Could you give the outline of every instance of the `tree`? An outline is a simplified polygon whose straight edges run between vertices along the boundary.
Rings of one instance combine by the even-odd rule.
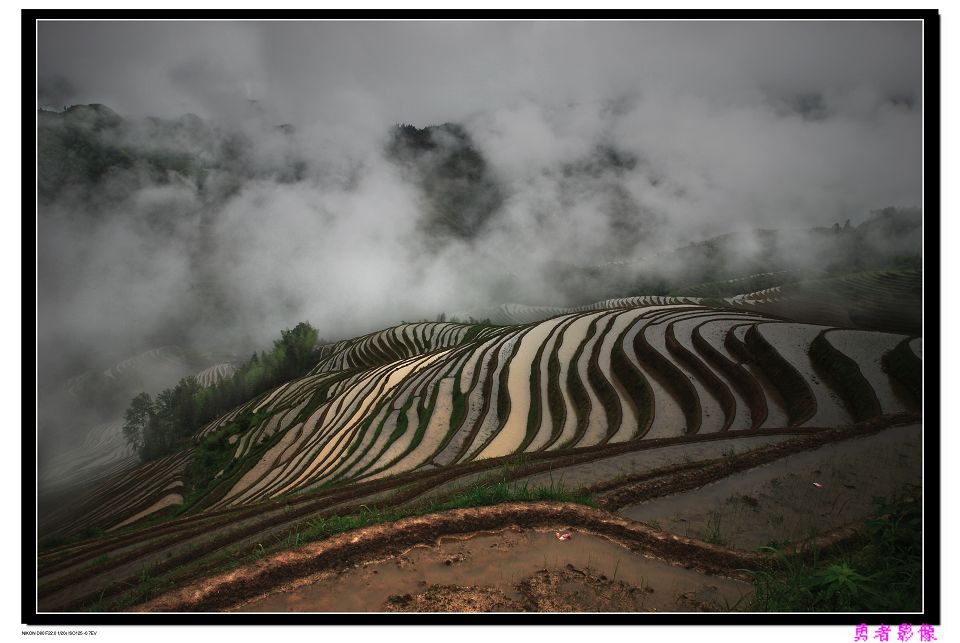
[[[142,455],[151,420],[156,414],[154,402],[148,393],[142,392],[133,399],[124,416],[123,434],[127,442],[131,444],[138,453]]]
[[[316,362],[319,357],[317,349],[318,333],[310,324],[302,322],[294,328],[282,331],[271,352],[253,353],[249,361],[239,366],[232,376],[219,379],[212,387],[203,388],[194,377],[183,378],[173,388],[162,391],[154,400],[146,393],[141,393],[131,403],[125,414],[124,435],[128,442],[133,445],[142,460],[147,461],[169,454],[184,445],[184,439],[192,435],[205,423],[223,414],[231,408],[288,380],[303,376]]]
[[[180,380],[172,391],[169,417],[172,426],[179,437],[190,435],[199,423],[199,402],[200,394],[203,389],[198,382],[195,377],[188,377]]]
[[[274,342],[274,354],[279,360],[279,375],[281,380],[288,379],[301,375],[312,359],[315,353],[314,349],[318,336],[318,331],[306,322],[300,322],[293,330],[281,330],[281,339]]]

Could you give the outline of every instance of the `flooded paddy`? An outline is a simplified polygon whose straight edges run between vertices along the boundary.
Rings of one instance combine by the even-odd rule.
[[[548,336],[558,324],[562,322],[564,318],[558,318],[537,325],[523,336],[516,354],[511,361],[507,381],[507,392],[511,402],[510,413],[503,427],[490,444],[485,447],[477,457],[479,459],[502,456],[515,452],[525,439],[531,402],[531,373],[533,368],[539,367],[539,363],[535,362],[538,351]]]
[[[903,335],[865,331],[841,329],[833,329],[823,335],[832,346],[852,359],[857,363],[861,373],[875,392],[883,413],[893,413],[907,411],[908,405],[905,400],[905,392],[899,389],[884,370],[882,363],[882,356],[895,348],[904,339]]]
[[[808,426],[842,426],[852,423],[853,419],[839,394],[822,381],[813,364],[809,355],[810,345],[816,337],[826,327],[813,325],[775,322],[759,324],[755,327],[761,335],[780,355],[783,359],[790,363],[809,385],[817,404],[815,415],[803,423]]]

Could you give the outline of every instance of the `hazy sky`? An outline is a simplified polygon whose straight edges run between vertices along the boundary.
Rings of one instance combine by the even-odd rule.
[[[250,175],[229,198],[212,203],[192,185],[136,185],[122,206],[123,217],[105,217],[101,226],[72,215],[75,203],[60,201],[41,213],[41,312],[65,344],[92,346],[154,328],[189,305],[196,264],[188,251],[204,219],[214,239],[209,264],[220,268],[202,277],[233,304],[234,318],[215,322],[265,339],[305,318],[314,322],[326,337],[361,332],[397,321],[493,303],[504,275],[524,276],[520,295],[532,303],[562,302],[538,278],[558,256],[575,263],[630,258],[686,242],[751,227],[797,227],[863,220],[873,208],[921,205],[921,24],[885,22],[687,22],[269,22],[43,22],[38,29],[38,104],[50,108],[93,102],[106,104],[133,123],[146,116],[171,118],[190,112],[249,141],[242,160]],[[463,122],[505,193],[504,204],[484,233],[470,244],[454,243],[424,253],[417,227],[424,197],[382,154],[389,127],[402,122],[423,126],[449,121]],[[568,177],[563,168],[591,159],[599,145],[613,146],[639,160],[629,172]],[[614,203],[645,227],[645,235],[628,245],[608,215]],[[305,179],[295,183],[275,180],[296,159],[305,162]],[[274,130],[282,122],[296,125],[297,136],[284,138]],[[169,141],[196,153],[199,141]]]
[[[778,95],[827,94],[832,108],[851,117],[865,117],[876,101],[893,96],[920,97],[920,23],[871,22],[714,23],[626,22],[297,22],[154,22],[47,22],[39,24],[39,81],[41,102],[104,102],[125,115],[175,116],[187,112],[222,120],[236,115],[240,98],[261,100],[282,120],[302,124],[319,120],[360,127],[385,120],[429,124],[517,106],[525,101],[556,106],[630,96],[638,98],[666,93],[703,101],[720,110],[749,106]]]

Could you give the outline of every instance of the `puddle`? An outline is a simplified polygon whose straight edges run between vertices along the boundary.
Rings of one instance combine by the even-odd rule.
[[[625,507],[619,513],[624,516],[684,536],[744,549],[752,549],[773,543],[795,542],[869,516],[875,511],[874,497],[891,497],[909,484],[921,484],[921,428],[917,424],[888,429],[876,435],[848,440],[791,456],[726,478],[693,491],[664,497]]]
[[[326,575],[307,583],[257,599],[241,607],[238,611],[269,612],[300,612],[381,611],[392,596],[414,595],[434,586],[478,586],[500,591],[508,600],[521,598],[517,585],[545,570],[560,574],[574,573],[626,583],[644,590],[642,609],[660,611],[689,611],[693,609],[691,599],[720,608],[735,604],[753,590],[751,585],[740,581],[702,574],[634,553],[622,546],[599,536],[576,532],[566,541],[559,541],[554,533],[527,530],[477,535],[463,539],[444,538],[436,545],[415,547],[402,555],[378,562],[357,566],[337,575]]]

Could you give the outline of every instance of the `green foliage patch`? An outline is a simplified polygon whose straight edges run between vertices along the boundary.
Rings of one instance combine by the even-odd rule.
[[[777,554],[774,561],[764,568],[754,571],[756,588],[752,609],[759,611],[786,612],[901,612],[920,611],[922,604],[922,510],[919,495],[911,493],[880,504],[875,517],[866,524],[862,534],[864,538],[860,547],[846,549],[838,558],[827,561],[821,559],[815,549],[807,556],[786,557],[781,550],[764,548]]]
[[[320,355],[317,347],[318,331],[305,322],[301,322],[295,328],[281,331],[281,339],[275,340],[272,352],[255,353],[229,377],[218,380],[214,386],[202,387],[194,377],[182,378],[175,387],[162,391],[155,400],[147,393],[141,393],[133,399],[124,416],[124,436],[135,449],[142,460],[149,461],[177,451],[205,424],[234,408],[292,379],[305,375],[316,363]]]

